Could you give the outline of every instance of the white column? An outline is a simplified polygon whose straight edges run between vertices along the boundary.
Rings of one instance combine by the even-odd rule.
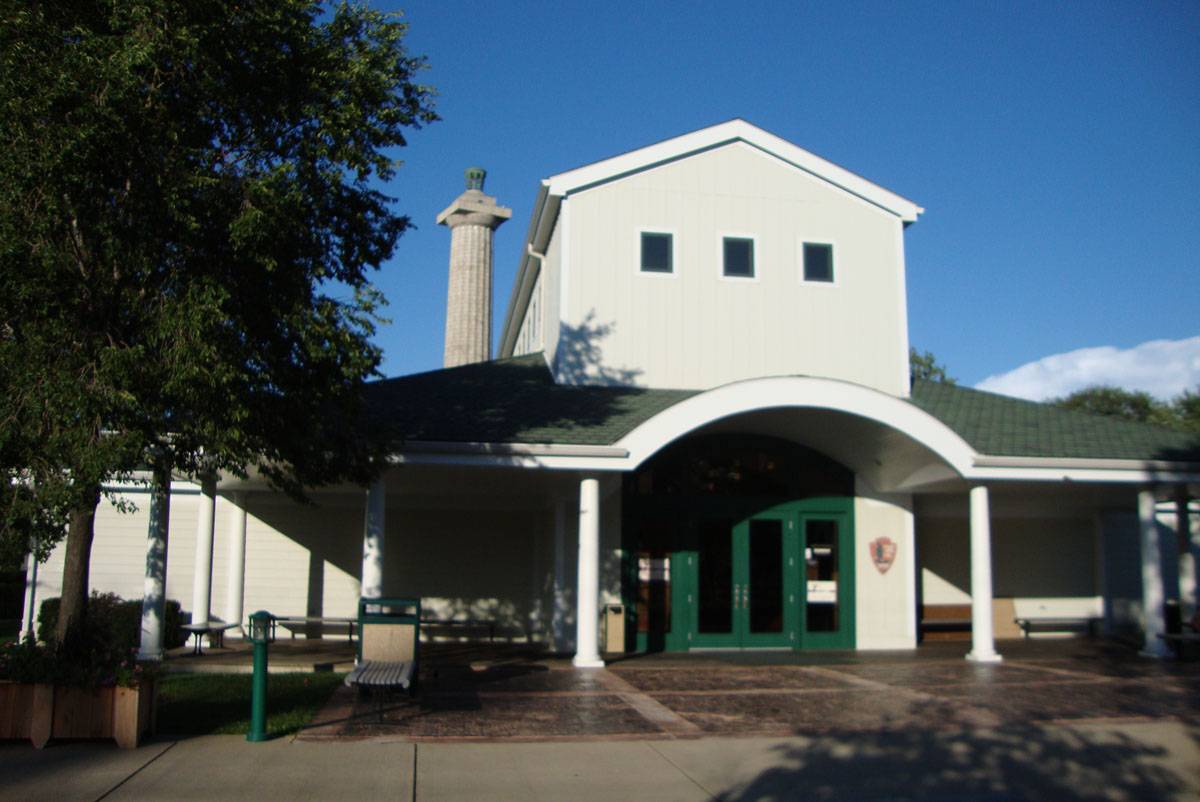
[[[599,537],[600,518],[599,499],[599,480],[594,477],[585,477],[580,481],[579,502],[579,541],[577,582],[576,651],[573,662],[576,667],[600,667],[604,665],[598,651]]]
[[[1176,532],[1180,552],[1179,569],[1181,610],[1185,620],[1196,614],[1200,600],[1200,530],[1192,531],[1187,486],[1180,486],[1177,490],[1175,499],[1176,507]]]
[[[36,631],[37,615],[36,610],[38,573],[39,567],[36,555],[36,547],[31,547],[27,565],[24,607],[23,628],[20,633],[19,638],[21,642],[36,641]]]
[[[567,615],[567,502],[559,501],[555,503],[554,516],[554,569],[552,623],[552,631],[554,650],[559,653],[566,649],[567,635],[566,619]]]
[[[986,486],[980,485],[971,488],[969,495],[972,616],[972,649],[966,659],[982,663],[1000,662],[1002,658],[995,650],[993,626],[993,594],[990,525],[989,492]]]
[[[360,594],[362,598],[379,598],[383,596],[385,502],[386,497],[383,479],[379,478],[367,491],[364,521],[363,546],[363,558]]]
[[[151,492],[146,558],[140,646],[138,656],[139,660],[161,660],[163,653],[163,619],[165,604],[165,586],[169,527],[170,475],[168,471],[156,471]]]
[[[229,513],[229,533],[228,574],[225,613],[226,623],[238,623],[238,629],[230,631],[244,634],[243,628],[245,571],[245,556],[247,525],[245,493],[237,492],[232,495]]]
[[[1165,642],[1159,635],[1165,632],[1164,612],[1163,608],[1165,596],[1162,569],[1161,545],[1156,517],[1156,498],[1153,489],[1147,488],[1138,493],[1138,512],[1141,547],[1141,570],[1143,594],[1144,643],[1141,655],[1160,658],[1170,654]]]
[[[210,609],[214,531],[215,493],[215,481],[208,477],[202,480],[197,519],[193,584],[192,623],[206,622],[210,620]]]

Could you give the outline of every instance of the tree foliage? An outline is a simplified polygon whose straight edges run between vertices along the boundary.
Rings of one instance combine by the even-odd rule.
[[[435,120],[430,90],[415,81],[424,61],[405,52],[403,22],[365,7],[293,0],[246,4],[227,0],[99,0],[68,2],[0,1],[0,348],[0,512],[9,549],[25,549],[29,534],[40,533],[43,553],[60,537],[66,518],[94,509],[102,481],[129,476],[149,462],[177,473],[260,470],[277,486],[297,496],[307,486],[342,480],[365,482],[378,471],[381,441],[362,431],[361,387],[379,366],[380,352],[370,341],[382,300],[368,274],[390,256],[408,222],[381,188],[395,174],[394,148],[405,145],[405,130]]]
[[[1166,403],[1143,391],[1133,391],[1111,386],[1095,385],[1075,392],[1065,397],[1053,399],[1049,402],[1062,408],[1187,431],[1200,432],[1200,387],[1197,392],[1186,391],[1171,401]]]
[[[914,348],[910,346],[910,376],[912,383],[920,380],[940,382],[950,384],[956,384],[956,379],[948,375],[945,366],[939,363],[933,353],[929,351],[919,352]]]

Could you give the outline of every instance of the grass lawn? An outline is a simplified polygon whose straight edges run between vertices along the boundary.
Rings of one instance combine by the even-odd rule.
[[[164,735],[243,734],[249,730],[252,674],[168,674],[160,678],[159,695],[158,732]],[[295,733],[311,720],[318,710],[327,702],[335,688],[343,682],[344,673],[316,673],[270,674],[268,680],[267,732],[273,737]]]

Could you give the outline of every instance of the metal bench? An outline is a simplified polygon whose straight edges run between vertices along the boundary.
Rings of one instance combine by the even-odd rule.
[[[359,636],[355,668],[346,676],[345,685],[357,688],[361,697],[404,690],[411,696],[417,691],[419,672],[420,600],[412,598],[378,598],[374,599],[360,599],[358,613]],[[382,701],[377,706],[377,711],[382,718]]]
[[[469,630],[487,630],[489,642],[494,642],[497,622],[492,619],[439,619],[427,616],[422,618],[421,623],[425,630],[426,636],[432,639],[437,629],[444,628],[455,628]]]
[[[276,627],[281,626],[288,630],[294,640],[298,632],[308,633],[312,628],[320,628],[323,636],[325,628],[348,628],[349,640],[353,641],[358,620],[353,617],[284,616],[277,616],[272,618],[272,640],[274,640]]]
[[[202,655],[202,640],[205,635],[211,636],[214,648],[223,648],[223,639],[225,631],[240,626],[236,623],[219,622],[210,621],[182,625],[182,628],[195,638],[193,655]]]
[[[921,606],[920,629],[922,638],[926,640],[956,640],[969,638],[972,624],[970,605],[928,604]]]
[[[1094,635],[1096,625],[1103,619],[1095,616],[1026,616],[1013,619],[1021,629],[1025,638],[1029,638],[1034,631],[1057,632],[1083,630],[1090,636]]]

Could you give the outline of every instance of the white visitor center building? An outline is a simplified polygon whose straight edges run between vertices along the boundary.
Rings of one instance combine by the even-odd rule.
[[[997,639],[1019,635],[1014,620],[1058,626],[1092,621],[1101,632],[1144,636],[1144,652],[1161,656],[1166,603],[1194,612],[1200,528],[1200,444],[1186,435],[940,383],[910,382],[904,232],[924,211],[916,204],[739,119],[549,177],[540,183],[494,360],[491,356],[492,232],[512,214],[483,192],[483,171],[468,171],[468,187],[437,220],[452,229],[445,369],[370,384],[370,407],[396,431],[390,468],[374,486],[318,488],[314,506],[298,505],[257,478],[224,477],[206,487],[179,476],[172,489],[165,592],[197,620],[240,622],[257,608],[284,616],[353,617],[360,596],[420,596],[426,611],[441,620],[494,621],[496,636],[570,654],[577,666],[601,666],[604,651],[736,649],[912,649],[926,632],[962,625],[974,661],[1000,660]],[[132,514],[101,504],[91,566],[91,588],[138,599],[144,584],[150,495],[145,488],[118,488],[138,506]],[[59,595],[62,546],[36,576],[37,599]]]

